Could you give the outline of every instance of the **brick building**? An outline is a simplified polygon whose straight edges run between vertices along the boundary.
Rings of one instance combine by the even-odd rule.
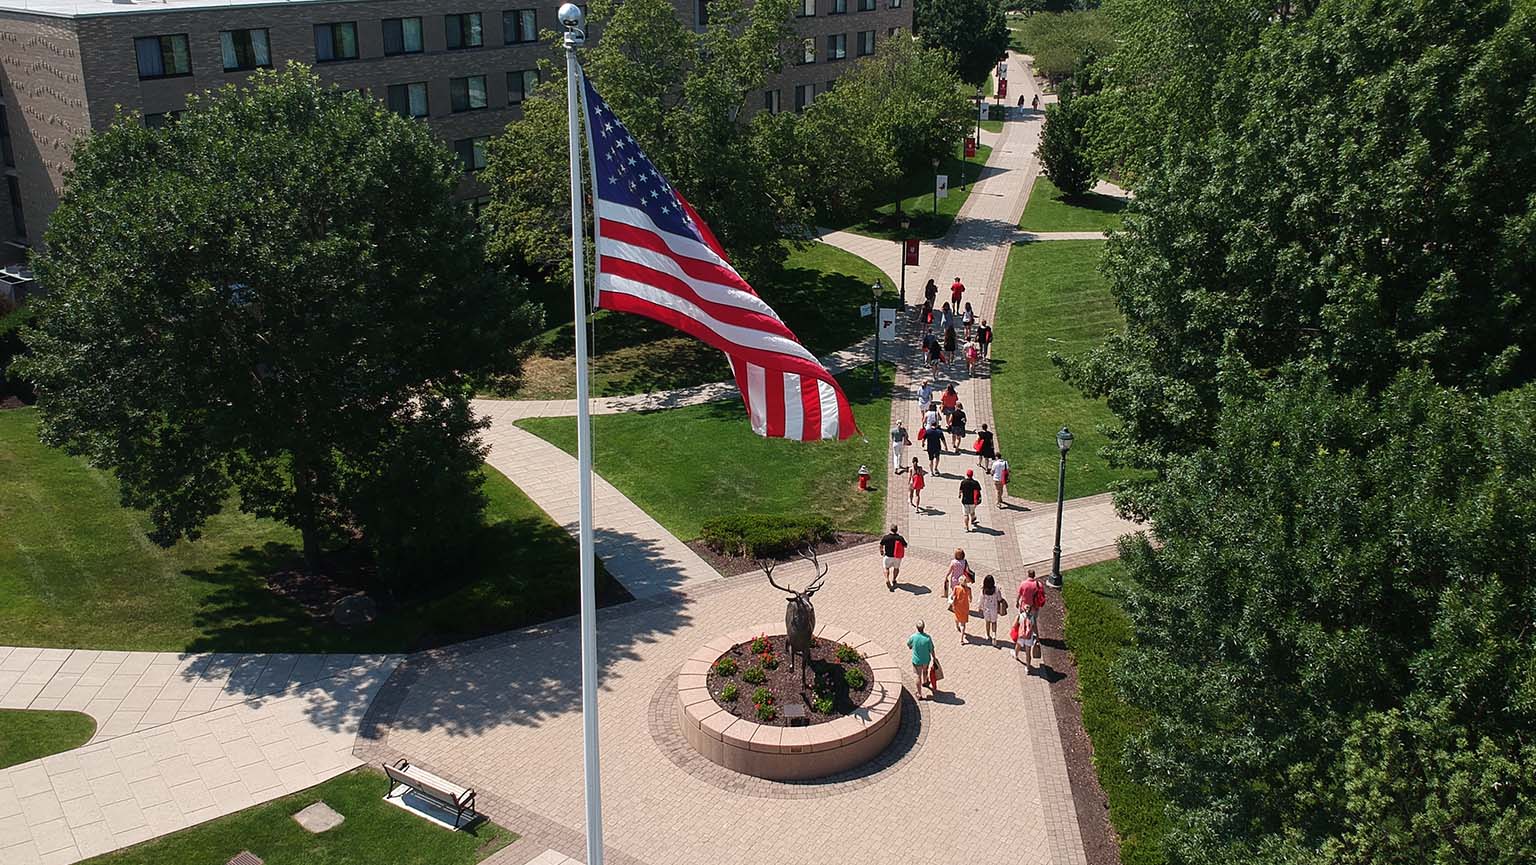
[[[139,113],[147,124],[163,123],[184,108],[187,95],[243,80],[252,70],[296,60],[309,63],[326,82],[372,94],[402,114],[419,117],[472,168],[484,159],[480,143],[520,116],[520,100],[537,79],[538,61],[557,58],[538,34],[558,28],[555,0],[504,0],[494,8],[463,0],[0,0],[0,259],[19,258],[40,240],[47,218],[57,204],[72,147],[81,136],[110,124],[120,110]],[[767,87],[760,107],[793,111],[826,90],[854,58],[873,52],[874,42],[912,24],[912,0],[800,0],[795,25],[804,42],[785,47],[792,59]],[[700,0],[673,0],[694,27],[704,23],[708,11]],[[468,171],[460,195],[474,200],[483,190]]]

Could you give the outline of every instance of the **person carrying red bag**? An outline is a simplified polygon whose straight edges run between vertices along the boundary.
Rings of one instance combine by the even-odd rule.
[[[905,539],[898,531],[898,525],[892,524],[889,532],[881,538],[880,543],[882,553],[886,584],[889,591],[895,591],[897,581],[907,545]]]

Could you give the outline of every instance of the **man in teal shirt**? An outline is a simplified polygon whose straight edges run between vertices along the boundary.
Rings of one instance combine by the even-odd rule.
[[[907,644],[912,653],[912,662],[917,680],[916,699],[923,700],[923,687],[928,681],[930,665],[935,662],[934,643],[931,637],[925,633],[925,622],[919,619],[916,624],[916,632],[908,638]],[[937,690],[930,686],[930,698]]]

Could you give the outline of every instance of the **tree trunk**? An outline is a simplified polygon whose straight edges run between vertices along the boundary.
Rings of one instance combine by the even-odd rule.
[[[306,572],[314,574],[321,572],[321,547],[319,522],[317,512],[318,508],[314,488],[314,473],[307,459],[296,452],[293,457],[295,492],[295,504],[298,515],[298,527],[301,533],[303,554]]]

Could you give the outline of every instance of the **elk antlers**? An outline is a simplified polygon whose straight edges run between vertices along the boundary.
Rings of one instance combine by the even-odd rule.
[[[754,559],[754,563],[764,572],[770,584],[775,588],[794,596],[798,594],[793,590],[780,585],[773,579],[772,575],[773,571],[778,564],[770,560]]]
[[[810,546],[807,551],[799,551],[799,556],[811,563],[815,576],[805,590],[799,592],[779,584],[772,578],[773,570],[777,567],[777,563],[770,560],[754,559],[754,563],[764,572],[770,584],[775,588],[787,593],[792,596],[801,596],[808,598],[821,588],[823,582],[829,571],[829,566],[820,564],[818,558],[815,546]]]

